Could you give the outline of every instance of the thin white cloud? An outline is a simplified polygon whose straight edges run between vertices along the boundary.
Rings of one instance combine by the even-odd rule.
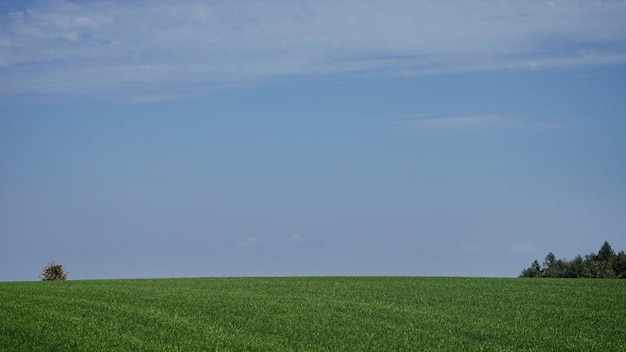
[[[481,247],[479,244],[471,243],[460,243],[459,245],[464,252],[471,253],[475,253],[480,252],[482,248]]]
[[[261,241],[257,237],[251,236],[243,240],[237,242],[237,246],[241,248],[249,248],[254,247],[260,244]]]
[[[565,128],[570,124],[559,121],[548,121],[544,120],[538,121],[516,117],[497,115],[462,115],[460,116],[446,116],[438,117],[422,116],[417,118],[401,120],[394,122],[395,125],[404,129],[417,130],[451,130],[474,129],[499,130],[504,129],[546,129]]]
[[[510,251],[513,253],[518,254],[541,254],[541,250],[537,247],[531,244],[526,243],[523,243],[512,246]]]
[[[195,94],[209,86],[292,76],[339,75],[368,76],[403,76],[489,70],[521,70],[618,63],[626,63],[626,3],[619,1],[511,1],[497,0],[488,2],[389,0],[304,1],[254,0],[208,2],[197,0],[174,2],[164,0],[121,2],[100,1],[78,2],[57,0],[31,2],[3,6],[5,12],[0,14],[0,95],[55,93],[166,97]]]
[[[354,246],[357,251],[362,252],[377,252],[381,250],[383,248],[381,244],[377,243],[365,242],[361,242],[359,243],[358,243]]]
[[[292,243],[303,243],[304,241],[304,237],[298,234],[294,234],[294,235],[288,238],[287,241],[287,242]]]
[[[479,115],[481,116],[456,116],[433,118],[422,118],[400,122],[401,125],[413,128],[441,129],[452,128],[462,128],[486,126],[501,125],[506,118],[495,116]]]

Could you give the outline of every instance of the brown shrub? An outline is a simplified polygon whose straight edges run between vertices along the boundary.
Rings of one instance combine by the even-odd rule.
[[[47,264],[43,270],[42,274],[40,277],[42,281],[67,280],[67,274],[63,269],[62,265],[56,263],[53,261]]]

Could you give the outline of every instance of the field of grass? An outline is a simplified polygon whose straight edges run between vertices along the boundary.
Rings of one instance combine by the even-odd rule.
[[[0,351],[437,351],[626,351],[626,280],[582,280],[391,277],[317,277],[313,278],[224,278],[0,283]]]

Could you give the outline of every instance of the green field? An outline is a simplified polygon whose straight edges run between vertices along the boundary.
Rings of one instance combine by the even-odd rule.
[[[0,283],[0,351],[363,351],[626,351],[626,280],[585,280],[392,277],[316,277],[312,278],[221,278]]]

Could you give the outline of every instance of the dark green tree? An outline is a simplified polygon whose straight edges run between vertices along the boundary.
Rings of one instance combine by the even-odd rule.
[[[542,272],[544,277],[549,277],[553,278],[560,277],[560,269],[561,263],[558,262],[554,253],[550,252],[545,258],[544,260]]]
[[[613,269],[615,273],[618,278],[626,278],[626,254],[622,249],[616,256],[614,261],[613,264]]]
[[[597,260],[603,262],[612,262],[616,255],[615,253],[608,242],[606,240],[600,249],[597,256]]]
[[[569,262],[568,270],[568,274],[566,277],[576,278],[581,277],[583,277],[582,271],[583,273],[584,262],[583,258],[579,255],[577,255],[573,260]]]
[[[542,276],[542,272],[541,267],[538,261],[538,260],[535,259],[529,268],[525,269],[523,269],[520,275],[520,277],[528,277],[532,278],[536,277],[540,277]]]

